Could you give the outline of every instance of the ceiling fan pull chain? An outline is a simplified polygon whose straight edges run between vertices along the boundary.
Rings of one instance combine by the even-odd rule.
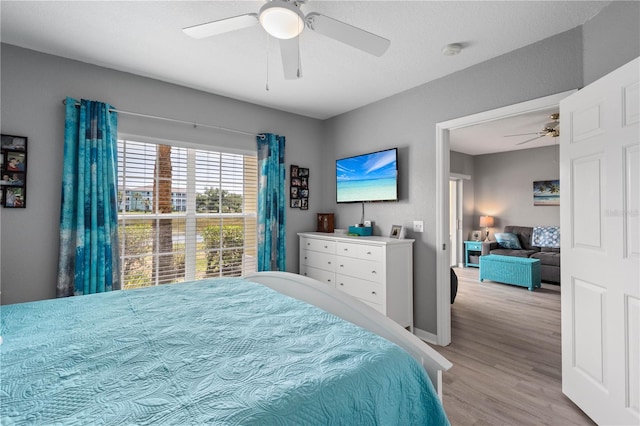
[[[298,62],[297,73],[298,80],[301,76],[301,70],[300,72],[301,67],[300,48],[300,35],[302,30],[300,28],[300,21],[298,21],[298,27],[297,46],[297,55],[298,59],[297,64]]]
[[[268,93],[269,89],[269,35],[266,33],[266,84],[265,88]]]

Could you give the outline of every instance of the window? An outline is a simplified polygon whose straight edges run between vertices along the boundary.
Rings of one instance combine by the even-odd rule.
[[[246,155],[124,140],[118,140],[118,208],[122,289],[127,289],[224,276],[238,276],[256,270],[257,155]]]

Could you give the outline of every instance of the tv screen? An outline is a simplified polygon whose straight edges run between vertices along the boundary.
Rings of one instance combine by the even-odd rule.
[[[336,194],[338,203],[366,202],[375,201],[398,201],[397,160],[397,147],[387,150],[370,153],[336,160],[336,179],[337,185]]]

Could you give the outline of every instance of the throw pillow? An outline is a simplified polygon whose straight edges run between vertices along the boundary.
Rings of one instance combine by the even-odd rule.
[[[544,226],[542,227],[535,227],[533,228],[531,245],[541,247],[560,248],[560,230],[558,226]]]
[[[507,249],[522,249],[518,238],[516,234],[512,233],[496,233],[494,235],[498,244],[500,248]]]

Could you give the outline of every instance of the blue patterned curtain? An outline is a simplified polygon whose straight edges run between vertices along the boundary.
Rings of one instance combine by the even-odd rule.
[[[60,243],[57,285],[57,297],[97,293],[120,289],[119,274],[117,201],[117,113],[109,111],[110,105],[96,101],[81,100],[79,108],[77,99],[66,98],[66,112],[61,214],[60,223]]]
[[[258,149],[258,169],[259,173],[258,186],[258,271],[286,271],[286,253],[285,249],[286,239],[286,215],[286,198],[285,177],[286,173],[285,160],[285,137],[267,133],[257,137]]]

